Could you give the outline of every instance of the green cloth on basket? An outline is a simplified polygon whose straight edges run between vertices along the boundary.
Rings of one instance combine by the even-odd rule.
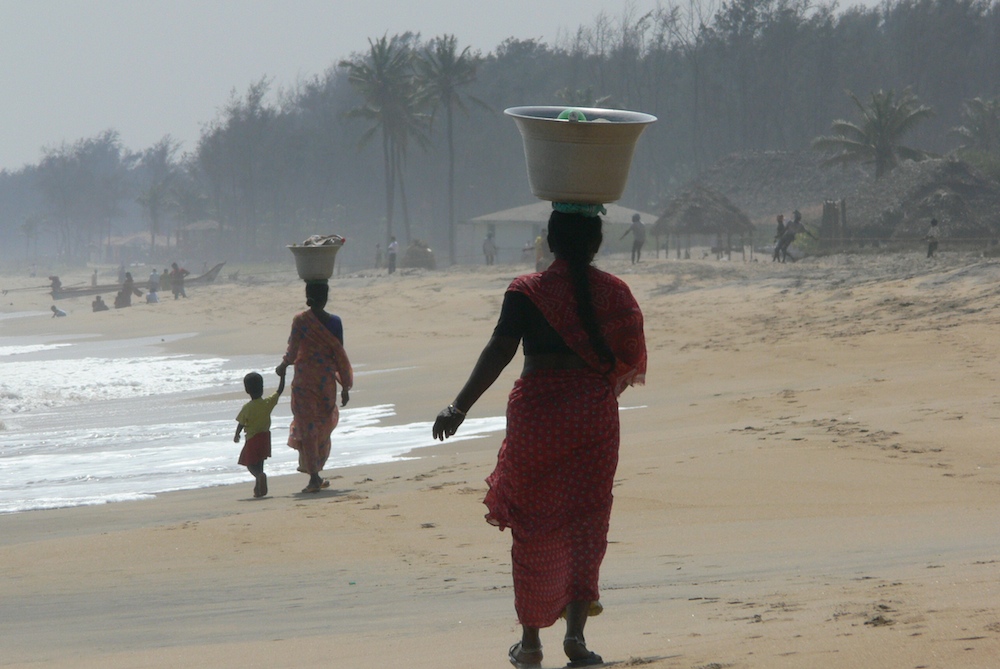
[[[605,207],[601,204],[589,204],[573,203],[553,202],[551,207],[555,210],[567,214],[579,214],[589,217],[596,217],[600,214],[607,214]]]

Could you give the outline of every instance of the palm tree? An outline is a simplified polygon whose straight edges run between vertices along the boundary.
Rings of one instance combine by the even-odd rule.
[[[851,162],[863,162],[874,163],[876,180],[890,171],[903,159],[922,160],[929,156],[926,152],[906,147],[900,144],[902,137],[920,122],[932,116],[934,111],[920,103],[908,86],[897,98],[894,90],[873,92],[869,103],[865,105],[851,91],[846,92],[860,111],[861,119],[860,124],[844,120],[836,120],[831,124],[834,135],[818,137],[811,143],[814,149],[836,154],[826,160],[827,164],[841,164]]]
[[[988,101],[978,97],[963,103],[963,115],[965,119],[965,125],[952,128],[951,134],[960,138],[963,143],[961,149],[981,152],[989,154],[1000,151],[1000,97]]]
[[[360,144],[365,145],[377,133],[381,133],[386,195],[386,244],[393,233],[393,217],[397,179],[400,179],[400,189],[403,202],[407,242],[411,238],[405,208],[405,191],[402,187],[402,170],[409,138],[413,135],[422,140],[424,122],[418,107],[420,101],[412,66],[412,51],[408,43],[411,35],[401,36],[383,37],[375,41],[369,40],[369,52],[363,57],[341,61],[340,66],[346,68],[349,82],[364,99],[363,105],[349,111],[348,116],[362,119],[371,123],[371,127],[363,134]]]
[[[431,123],[439,107],[444,109],[448,152],[448,226],[450,263],[456,263],[456,251],[454,203],[454,184],[455,162],[453,117],[455,107],[466,113],[465,98],[484,108],[488,108],[484,102],[472,96],[463,96],[459,89],[475,81],[477,68],[480,58],[479,53],[470,53],[470,46],[458,52],[456,36],[447,34],[433,39],[415,61],[422,95],[426,98],[431,107]]]

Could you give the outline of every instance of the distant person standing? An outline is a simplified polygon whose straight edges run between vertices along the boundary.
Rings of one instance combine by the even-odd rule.
[[[929,230],[923,239],[928,243],[927,253],[926,258],[932,258],[939,244],[938,234],[939,234],[938,222],[936,218],[931,219]]]
[[[172,270],[170,274],[172,292],[175,300],[181,297],[187,298],[184,286],[184,279],[189,273],[186,269],[180,268],[176,262],[171,264]]]
[[[160,289],[160,276],[155,267],[150,275],[149,280],[148,291],[151,293],[158,293]]]
[[[641,251],[646,239],[646,234],[645,225],[643,224],[639,212],[632,215],[632,223],[629,229],[622,235],[620,239],[624,239],[624,237],[631,233],[633,236],[633,244],[631,254],[631,261],[633,265],[641,260]]]
[[[395,236],[391,236],[387,249],[388,253],[388,274],[394,273],[396,269],[396,262],[398,250],[398,243]]]
[[[495,262],[495,257],[497,252],[497,248],[494,239],[493,233],[488,233],[483,243],[483,252],[485,259],[486,266],[492,266]]]
[[[779,260],[780,253],[779,252],[779,243],[786,230],[784,222],[783,214],[777,214],[777,227],[774,239],[774,248],[772,256],[772,262]]]
[[[789,246],[793,243],[798,233],[803,232],[815,240],[816,238],[804,225],[801,221],[801,214],[797,209],[793,216],[793,221],[787,225],[775,251],[775,253],[780,255],[780,262],[784,263],[787,258]]]

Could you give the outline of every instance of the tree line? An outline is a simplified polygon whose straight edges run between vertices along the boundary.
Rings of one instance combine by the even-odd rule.
[[[804,0],[733,0],[716,5],[692,1],[643,13],[627,5],[618,15],[602,14],[552,45],[536,39],[509,38],[485,55],[462,45],[455,35],[424,39],[414,32],[370,38],[368,49],[332,63],[324,73],[285,89],[264,77],[235,94],[186,153],[171,136],[140,152],[127,149],[113,130],[44,151],[38,164],[0,173],[0,229],[5,257],[37,255],[39,246],[71,263],[104,253],[114,235],[146,230],[156,257],[157,243],[190,223],[207,218],[220,222],[230,258],[269,258],[283,246],[320,231],[347,235],[360,263],[392,234],[407,242],[416,236],[433,245],[442,258],[456,260],[453,231],[459,222],[487,212],[530,202],[520,137],[502,109],[523,104],[620,107],[652,113],[660,119],[640,140],[623,204],[654,212],[698,173],[728,153],[752,150],[830,150],[832,160],[867,160],[882,174],[899,160],[959,151],[996,175],[1000,145],[1000,0],[891,0],[875,8],[814,4]],[[887,119],[894,136],[888,156],[879,154],[877,131]]]

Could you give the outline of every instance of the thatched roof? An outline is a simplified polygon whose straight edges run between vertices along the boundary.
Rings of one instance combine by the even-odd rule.
[[[888,239],[892,238],[911,239],[925,234],[930,218],[937,218],[941,223],[941,238],[994,238],[1000,235],[1000,185],[977,171],[967,163],[951,159],[933,159],[920,162],[905,162],[878,180],[865,184],[847,204],[848,226],[864,237]]]
[[[748,216],[718,192],[701,186],[694,187],[672,198],[663,214],[655,222],[651,231],[655,236],[670,233],[699,234],[752,234],[754,227]]]
[[[805,210],[813,206],[821,206],[826,199],[850,198],[858,187],[873,180],[870,169],[862,165],[852,164],[831,167],[824,164],[824,155],[816,151],[751,151],[726,155],[696,178],[688,187],[697,184],[722,194],[754,220],[774,221],[776,214],[783,213],[787,216],[795,209]]]

